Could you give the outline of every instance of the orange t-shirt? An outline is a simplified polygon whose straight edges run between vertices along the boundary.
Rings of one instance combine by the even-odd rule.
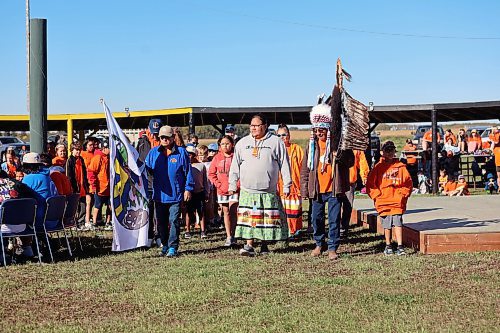
[[[444,189],[445,192],[450,192],[456,190],[457,186],[457,183],[454,181],[449,181],[445,184]]]
[[[456,145],[457,144],[456,140],[457,142],[455,135],[453,133],[447,134],[447,133],[445,134],[444,143],[447,143],[450,138],[452,141],[452,145]]]
[[[500,165],[500,146],[496,146],[498,147],[495,147],[493,153],[494,151],[495,163],[495,164],[498,168]]]
[[[423,140],[428,142],[432,142],[432,130],[430,130],[426,132],[423,137]],[[438,131],[437,136],[437,141],[439,142],[441,139],[440,133]]]
[[[409,154],[405,154],[408,166],[409,165],[415,165],[417,162],[417,155],[411,153]],[[406,144],[403,149],[405,151],[415,151],[416,149],[416,147],[414,145]]]
[[[317,174],[319,186],[319,193],[328,193],[332,191],[332,168],[331,164],[325,164],[325,168],[323,173],[322,170],[321,156],[325,155],[326,149],[326,142],[318,140],[319,147],[320,149],[319,153],[320,157],[320,161],[317,167]]]
[[[457,182],[456,185],[456,189],[464,188],[463,189],[462,194],[464,195],[468,195],[470,194],[468,190],[468,185],[465,181],[464,183]]]

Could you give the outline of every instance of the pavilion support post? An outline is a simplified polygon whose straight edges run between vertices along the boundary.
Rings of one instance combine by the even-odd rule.
[[[70,152],[70,147],[73,142],[73,120],[72,118],[68,118],[67,121],[67,140],[68,148],[67,146],[68,152],[68,156],[70,155],[71,151]]]
[[[189,134],[195,134],[195,125],[194,116],[192,112],[188,114],[189,118],[189,124],[188,122],[189,130]]]
[[[46,149],[48,124],[47,123],[47,19],[30,19],[30,62],[29,66],[30,70],[29,102],[30,112],[29,124],[30,132],[30,151],[39,153],[43,153]]]
[[[78,140],[82,145],[85,139],[85,137],[84,130],[79,130],[78,133]]]
[[[437,137],[438,133],[437,124],[437,110],[433,109],[431,112],[432,134],[432,153],[431,164],[432,171],[431,175],[432,179],[432,193],[437,195],[438,191],[438,142]]]

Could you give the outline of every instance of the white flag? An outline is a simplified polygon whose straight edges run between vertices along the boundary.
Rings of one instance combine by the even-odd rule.
[[[107,106],[103,100],[102,102],[106,118],[109,135],[110,159],[110,197],[113,225],[113,236],[112,251],[122,251],[132,249],[139,247],[146,246],[148,239],[149,215],[147,195],[147,177],[145,169],[145,165],[138,160],[139,155],[136,149],[131,145]]]

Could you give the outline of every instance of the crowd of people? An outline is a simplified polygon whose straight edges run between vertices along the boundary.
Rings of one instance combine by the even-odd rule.
[[[82,204],[81,215],[85,222],[82,226],[83,231],[93,229],[100,218],[103,205],[107,207],[105,223],[105,228],[111,230],[109,203],[109,152],[108,143],[89,137],[85,143],[86,151],[82,152],[81,144],[75,142],[70,146],[71,156],[67,156],[67,146],[62,144],[47,143],[47,153],[40,154],[33,152],[26,153],[22,157],[16,156],[14,147],[9,147],[6,152],[6,161],[1,165],[0,178],[0,202],[13,198],[32,198],[36,200],[37,208],[35,220],[35,228],[40,231],[43,227],[47,199],[57,195],[68,195],[74,193],[80,193]],[[33,257],[32,237],[20,237],[9,244],[9,248],[18,247],[17,252],[25,257]],[[8,224],[1,224],[2,232],[17,232],[20,230],[12,230]]]
[[[488,136],[487,140],[482,140],[476,129],[472,129],[469,136],[465,130],[461,128],[456,136],[450,128],[446,130],[443,138],[438,160],[438,169],[440,173],[439,180],[439,192],[444,195],[455,196],[469,195],[467,181],[465,175],[460,174],[460,161],[461,155],[485,156],[486,162],[482,171],[477,162],[472,163],[472,170],[473,174],[482,176],[485,184],[485,190],[491,193],[497,193],[500,185],[500,132],[497,127],[492,127],[491,132]],[[431,155],[432,131],[428,130],[422,137],[422,154],[417,154],[417,145],[413,143],[411,139],[408,139],[403,149],[402,159],[406,162],[408,169],[416,185],[417,193],[428,193],[431,185],[430,177]],[[438,142],[441,142],[441,136],[438,131],[437,136]],[[445,186],[448,182],[447,190],[445,190]],[[454,190],[456,186],[459,190]]]
[[[240,247],[239,252],[243,257],[269,253],[269,243],[294,239],[304,232],[302,207],[304,199],[309,201],[309,229],[316,244],[310,255],[316,257],[326,254],[330,260],[337,260],[340,241],[347,237],[356,187],[361,182],[366,188],[366,192],[373,200],[385,231],[386,246],[384,254],[405,254],[402,242],[402,224],[407,201],[413,190],[411,168],[416,161],[409,155],[402,161],[396,157],[396,146],[391,140],[383,144],[381,160],[371,170],[363,151],[345,150],[338,155],[330,146],[333,138],[329,106],[319,103],[311,112],[311,138],[305,150],[293,142],[287,125],[280,124],[275,134],[269,131],[269,123],[263,114],[257,114],[250,119],[249,135],[239,138],[233,125],[226,126],[224,134],[216,141],[208,145],[199,144],[197,135],[190,135],[185,142],[181,130],[164,124],[160,119],[151,119],[148,128],[142,132],[136,144],[140,160],[145,164],[148,175],[149,216],[148,247],[157,246],[161,249],[160,256],[174,257],[179,254],[181,233],[186,240],[192,238],[199,232],[199,239],[207,239],[211,230],[218,228],[225,231],[224,247]],[[0,173],[0,201],[18,197],[34,197],[38,204],[36,224],[43,223],[46,199],[53,195],[79,193],[81,202],[79,212],[81,230],[95,230],[100,224],[106,230],[113,230],[110,203],[110,167],[108,142],[102,142],[94,137],[88,137],[83,145],[74,141],[68,149],[64,144],[49,143],[45,154],[28,153],[20,158],[16,156],[14,149],[8,149]],[[464,177],[442,167],[439,179],[439,188],[443,195],[456,196],[467,195],[469,191]],[[475,141],[459,135],[455,137],[448,129],[446,136],[445,152],[455,154]],[[496,128],[490,136],[490,148],[495,152],[496,172],[500,178],[500,134]],[[33,256],[30,237],[17,240],[26,256]],[[490,175],[489,189],[498,190],[498,180]],[[417,149],[408,141],[403,151],[411,151]],[[392,248],[392,229],[395,233],[397,248]],[[327,212],[328,231],[325,226],[325,208]],[[418,172],[418,184],[423,173]]]
[[[311,140],[305,150],[293,142],[287,125],[280,124],[275,134],[269,131],[269,123],[263,114],[256,114],[251,119],[248,136],[236,138],[234,126],[228,126],[219,140],[206,146],[199,144],[197,136],[191,134],[185,144],[181,134],[174,128],[163,124],[160,119],[152,119],[148,128],[139,139],[137,147],[149,173],[151,206],[150,244],[157,244],[161,249],[160,256],[175,257],[179,252],[181,234],[187,239],[194,237],[193,231],[198,230],[200,239],[206,238],[209,231],[218,227],[225,230],[224,247],[239,247],[240,256],[251,256],[268,253],[270,243],[294,239],[303,232],[302,209],[303,200],[309,200],[309,225],[316,246],[311,252],[311,256],[316,257],[326,254],[330,260],[336,260],[341,239],[347,237],[358,176],[366,188],[384,222],[387,245],[385,254],[406,254],[402,245],[402,215],[406,208],[406,202],[412,191],[412,183],[405,166],[395,156],[396,149],[391,141],[384,145],[382,159],[371,173],[363,151],[345,150],[338,156],[331,146],[332,137],[330,109],[328,105],[318,104],[311,112]],[[398,247],[393,251],[391,244],[393,227]],[[328,231],[325,226],[325,209],[327,209]]]

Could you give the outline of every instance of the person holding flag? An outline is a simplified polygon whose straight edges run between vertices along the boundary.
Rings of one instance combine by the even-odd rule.
[[[146,246],[148,241],[149,210],[148,205],[146,168],[143,163],[139,159],[139,154],[136,149],[132,146],[108,108],[105,103],[101,99],[106,117],[107,126],[109,133],[109,190],[113,228],[113,236],[112,251],[123,251]],[[104,147],[103,152],[107,155],[108,148]]]
[[[151,149],[146,158],[145,163],[147,168],[153,175],[153,199],[155,202],[155,210],[158,226],[158,228],[163,246],[160,256],[174,257],[178,255],[180,227],[179,219],[181,211],[181,202],[191,200],[191,193],[194,189],[194,181],[192,176],[189,156],[185,148],[176,145],[174,139],[174,132],[171,126],[166,125],[161,127],[159,133],[160,145]]]

